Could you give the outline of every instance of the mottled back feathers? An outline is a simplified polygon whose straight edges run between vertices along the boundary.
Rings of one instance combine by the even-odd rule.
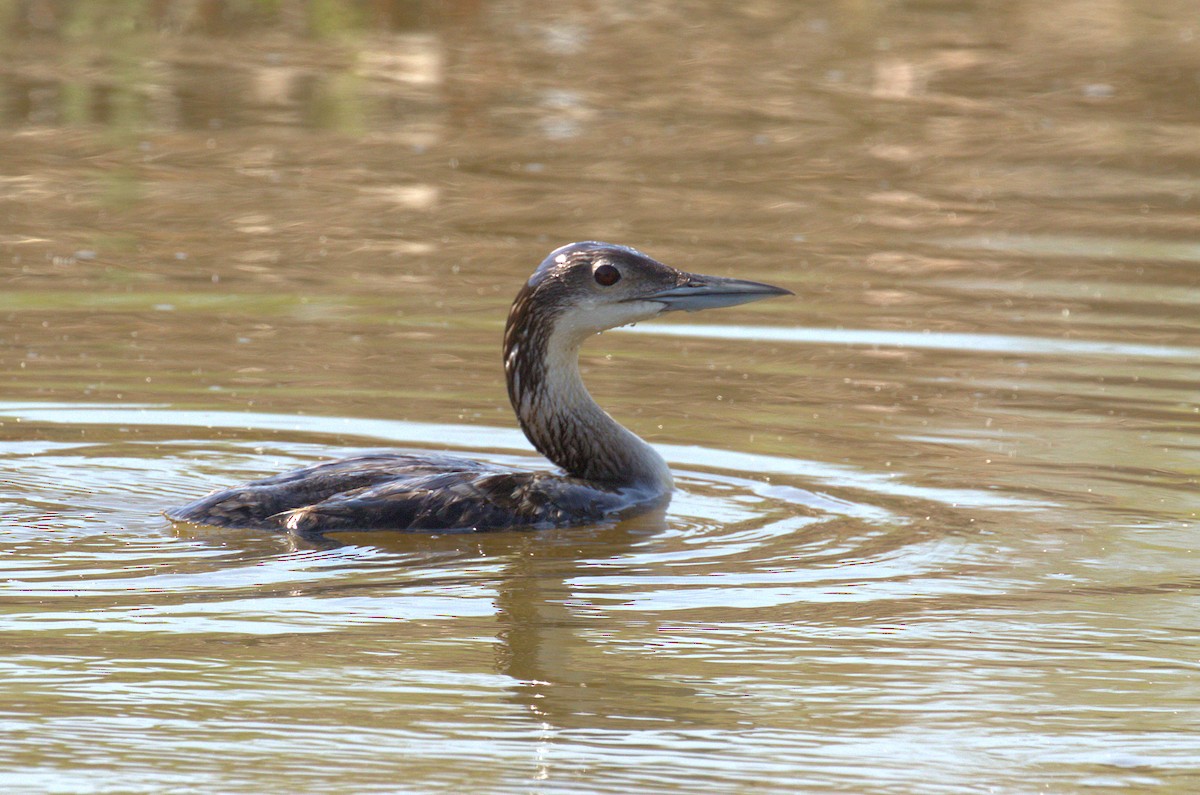
[[[594,485],[548,473],[530,472],[491,466],[459,457],[375,453],[327,462],[215,492],[188,505],[167,512],[168,518],[219,526],[287,530],[303,534],[340,530],[437,530],[482,531],[517,526],[549,526],[599,520],[634,503],[620,492],[597,489]]]

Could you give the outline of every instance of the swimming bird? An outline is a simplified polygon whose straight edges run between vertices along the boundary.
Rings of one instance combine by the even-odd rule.
[[[187,505],[165,511],[169,519],[217,526],[287,530],[304,536],[339,530],[480,531],[522,527],[536,528],[593,522],[666,503],[674,485],[668,464],[651,446],[618,423],[595,403],[583,383],[578,366],[579,349],[588,336],[678,310],[692,311],[730,306],[786,294],[788,290],[757,282],[682,272],[624,246],[591,241],[574,243],[553,251],[537,268],[518,293],[509,313],[502,344],[508,395],[523,432],[536,449],[561,469],[557,472],[532,472],[442,454],[370,453],[322,463],[214,492]]]

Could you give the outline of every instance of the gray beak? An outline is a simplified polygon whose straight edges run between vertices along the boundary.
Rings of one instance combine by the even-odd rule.
[[[693,311],[732,306],[781,295],[794,295],[791,291],[763,283],[737,279],[696,274],[683,274],[685,280],[680,284],[639,299],[658,302],[665,305],[665,311]]]

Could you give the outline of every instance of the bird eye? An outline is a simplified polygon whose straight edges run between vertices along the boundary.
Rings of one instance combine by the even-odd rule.
[[[621,277],[621,273],[615,266],[608,264],[602,264],[595,268],[593,275],[596,282],[602,286],[611,286],[618,282]]]

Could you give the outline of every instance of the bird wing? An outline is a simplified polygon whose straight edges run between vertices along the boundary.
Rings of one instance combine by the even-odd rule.
[[[478,473],[486,469],[485,465],[469,459],[440,455],[385,453],[365,454],[316,464],[293,471],[215,491],[186,505],[165,511],[169,519],[225,527],[268,529],[280,529],[282,523],[275,517],[284,512],[321,502],[339,493],[358,491],[381,483],[398,481],[449,472]]]
[[[277,518],[285,528],[304,535],[339,530],[367,530],[378,529],[470,532],[507,528],[573,524],[600,519],[629,505],[629,500],[616,491],[606,491],[552,474],[515,471],[446,471],[387,482],[333,495],[318,503],[286,511]]]
[[[223,527],[284,530],[314,535],[331,530],[370,530],[379,529],[469,532],[504,528],[575,524],[599,519],[629,507],[633,502],[627,495],[551,473],[514,470],[451,456],[421,454],[371,453],[318,464],[214,492],[191,503],[165,512],[170,519]]]

